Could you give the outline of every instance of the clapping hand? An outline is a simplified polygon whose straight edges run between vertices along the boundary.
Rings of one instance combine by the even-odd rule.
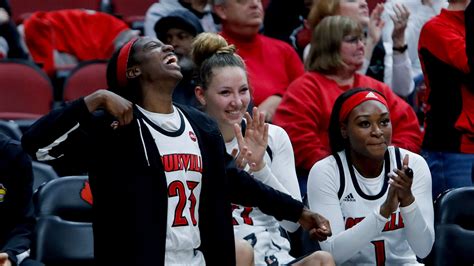
[[[264,157],[268,143],[268,125],[265,121],[265,115],[261,112],[259,112],[257,106],[252,109],[253,115],[253,119],[247,112],[245,115],[246,122],[245,137],[243,136],[241,128],[239,124],[234,124],[234,133],[237,139],[240,154],[235,148],[232,152],[232,156],[236,159],[237,167],[244,169],[248,163],[251,172],[255,172],[261,170],[265,165]]]
[[[384,9],[384,5],[380,3],[376,5],[376,6],[373,10],[370,16],[370,19],[368,27],[368,37],[371,42],[375,45],[376,44],[380,41],[382,30],[385,24],[382,18],[382,13]]]
[[[400,206],[403,207],[407,206],[414,202],[415,199],[413,195],[411,190],[413,179],[413,172],[408,166],[409,158],[406,154],[403,160],[403,164],[402,169],[397,169],[393,171],[395,172],[390,174],[391,180],[391,185],[397,188],[398,196],[400,202]]]
[[[394,7],[394,15],[390,14],[390,16],[394,24],[394,28],[392,34],[392,38],[394,47],[400,47],[404,45],[405,45],[405,30],[406,30],[410,13],[406,6],[402,4],[395,4]]]

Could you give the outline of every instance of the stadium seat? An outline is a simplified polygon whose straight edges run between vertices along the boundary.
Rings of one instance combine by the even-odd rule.
[[[44,114],[49,112],[53,103],[53,87],[50,80],[42,70],[32,63],[28,61],[9,59],[0,61],[0,78],[1,82],[0,91],[0,119],[35,119]]]
[[[22,134],[21,130],[18,125],[14,122],[12,121],[0,120],[0,132],[10,137],[15,140],[20,141]]]
[[[35,193],[35,208],[37,219],[37,223],[31,251],[33,258],[44,263],[48,266],[84,266],[93,265],[93,246],[92,217],[92,206],[81,197],[81,192],[87,180],[87,176],[69,176],[55,179],[41,186]]]
[[[33,160],[32,165],[34,179],[33,186],[33,191],[35,191],[42,185],[54,179],[59,178],[59,177],[53,167],[47,164],[38,162]]]
[[[75,9],[79,8],[93,10],[99,10],[100,4],[100,0],[43,0],[39,1],[23,0],[11,0],[10,3],[12,10],[13,18],[16,23],[19,24],[30,15],[34,12],[39,11],[48,11],[66,9]]]
[[[434,208],[435,212],[435,242],[433,248],[429,257],[425,263],[428,265],[442,266],[447,265],[474,265],[474,259],[474,187],[463,187],[449,190],[443,193],[436,199]]]
[[[75,68],[71,72],[69,76],[66,80],[64,86],[63,95],[64,101],[71,101],[83,96],[85,96],[99,89],[103,89],[107,88],[106,73],[107,61],[101,60],[94,60],[92,61],[86,61],[82,62]]]

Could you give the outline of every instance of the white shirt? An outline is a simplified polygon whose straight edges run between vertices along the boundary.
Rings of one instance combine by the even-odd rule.
[[[165,265],[205,265],[204,255],[196,249],[201,245],[199,226],[199,202],[202,183],[202,168],[203,164],[198,141],[194,132],[189,122],[177,108],[173,106],[173,113],[169,114],[152,113],[138,106],[139,110],[146,116],[142,121],[150,131],[159,151],[163,165],[168,188],[168,207],[165,260]]]
[[[417,264],[415,255],[422,258],[428,255],[434,242],[433,207],[431,192],[431,175],[427,164],[421,156],[400,148],[401,158],[409,153],[409,167],[413,169],[414,175],[412,187],[412,192],[415,198],[415,202],[394,212],[388,220],[379,214],[380,207],[387,197],[388,188],[378,199],[367,199],[361,194],[372,195],[377,195],[381,190],[385,181],[385,168],[377,178],[365,178],[353,168],[358,185],[363,193],[359,193],[351,177],[344,152],[339,152],[340,157],[344,168],[345,184],[341,198],[337,197],[340,186],[340,178],[338,166],[334,157],[329,156],[315,164],[309,173],[307,190],[309,207],[313,211],[321,214],[330,221],[333,235],[325,241],[319,243],[322,249],[331,253],[338,265],[376,265],[377,259],[385,259],[385,265],[410,265]],[[397,167],[393,147],[389,147],[390,155],[390,171]]]

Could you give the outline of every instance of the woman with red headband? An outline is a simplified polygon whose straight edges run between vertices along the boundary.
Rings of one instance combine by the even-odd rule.
[[[59,163],[82,167],[88,172],[93,201],[94,254],[97,265],[235,265],[236,259],[232,220],[231,202],[249,206],[255,206],[276,218],[299,222],[321,240],[330,235],[329,225],[324,218],[305,209],[302,203],[257,181],[244,171],[238,170],[233,164],[232,157],[226,154],[224,142],[215,122],[203,113],[193,108],[172,104],[173,90],[182,77],[172,46],[164,44],[156,39],[144,37],[129,41],[111,57],[107,70],[108,90],[100,90],[54,111],[37,121],[25,134],[22,140],[24,148],[35,158],[42,161],[58,159]]]
[[[308,181],[308,201],[310,209],[322,214],[330,220],[334,236],[320,243],[322,249],[331,253],[338,265],[354,265],[358,264],[377,265],[410,265],[417,264],[417,257],[423,258],[428,255],[434,242],[433,210],[431,192],[431,175],[427,164],[421,156],[401,148],[391,146],[392,128],[387,100],[383,94],[376,90],[359,88],[346,91],[337,98],[330,117],[329,138],[332,155],[316,163],[310,171]]]

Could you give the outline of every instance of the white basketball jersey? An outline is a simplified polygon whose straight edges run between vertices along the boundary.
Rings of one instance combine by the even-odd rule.
[[[255,265],[279,265],[283,263],[287,263],[294,259],[294,258],[289,255],[290,248],[290,244],[288,240],[281,236],[280,225],[279,223],[275,218],[264,213],[259,208],[253,207],[248,207],[232,204],[233,212],[233,221],[235,237],[247,240],[254,248]],[[238,149],[238,144],[235,137],[232,142],[226,143],[226,149],[229,155],[234,148]],[[271,167],[272,161],[268,153],[265,153],[264,157],[265,163]]]
[[[176,107],[174,117],[167,124],[173,123],[173,120],[178,123],[178,129],[175,131],[168,131],[157,125],[156,121],[164,121],[168,115],[158,114],[151,114],[148,112],[143,112],[145,117],[143,122],[147,127],[154,139],[160,153],[165,173],[168,190],[168,206],[166,248],[165,259],[165,265],[205,265],[203,254],[196,249],[201,245],[199,226],[199,202],[202,184],[202,167],[203,165],[198,140],[190,124],[181,112]]]
[[[345,225],[345,231],[364,219],[366,215],[373,213],[374,209],[378,209],[383,203],[387,197],[388,189],[386,174],[397,167],[395,152],[393,147],[389,147],[390,158],[386,158],[381,175],[375,178],[364,178],[353,166],[349,169],[345,152],[338,152],[343,166],[344,180],[340,183],[344,182],[344,189],[340,191],[340,203]],[[342,265],[390,265],[402,263],[406,265],[413,264],[418,264],[414,253],[411,249],[406,239],[403,219],[398,208],[396,212],[392,213],[381,234],[378,238],[371,241],[371,245],[364,248]]]

